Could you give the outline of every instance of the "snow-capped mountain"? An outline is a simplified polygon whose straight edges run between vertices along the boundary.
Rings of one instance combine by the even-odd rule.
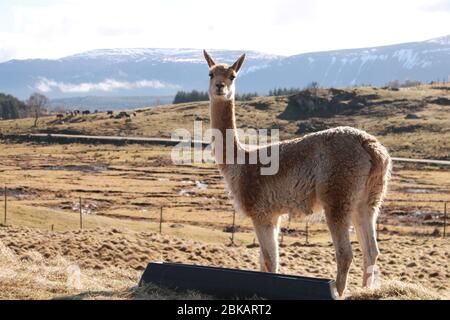
[[[133,60],[136,62],[146,61],[151,62],[158,62],[162,63],[167,62],[173,62],[204,63],[204,60],[202,50],[185,48],[176,49],[154,48],[131,48],[127,49],[103,49],[90,51],[74,55],[61,59],[62,61],[100,59],[106,62],[113,63],[120,63]],[[215,58],[225,63],[232,63],[243,51],[221,50],[210,50]],[[272,55],[254,51],[247,52],[247,57],[251,60],[269,61],[274,59],[281,58],[281,56]]]
[[[200,49],[161,49],[137,48],[135,49],[107,49],[90,51],[54,60],[35,59],[31,60],[13,60],[0,64],[0,91],[12,94],[24,99],[34,91],[39,91],[54,99],[78,96],[163,96],[172,95],[178,90],[205,90],[207,86],[207,69]],[[347,86],[364,84],[383,85],[392,80],[418,80],[424,82],[447,79],[450,74],[450,35],[425,41],[378,47],[301,54],[287,57],[272,55],[254,51],[246,51],[247,58],[238,81],[238,91],[243,92],[256,92],[263,94],[276,87],[302,87],[314,80],[323,86]],[[232,63],[243,51],[223,50],[210,50],[211,55],[219,62]]]
[[[259,85],[259,90],[268,90],[273,87],[273,82],[267,78],[273,77],[277,79],[277,85],[282,87],[289,86],[302,86],[313,80],[324,86],[335,86],[339,87],[366,84],[383,85],[392,80],[417,80],[423,82],[449,80],[450,72],[450,36],[447,36],[426,41],[378,47],[302,54],[285,58],[258,73]],[[249,78],[255,76],[250,74]]]
[[[430,43],[434,43],[444,45],[450,45],[450,35],[446,35],[448,36],[445,36],[428,40],[424,42]]]
[[[104,96],[161,96],[174,95],[179,90],[204,89],[207,76],[207,67],[204,61],[202,50],[198,49],[106,49],[91,51],[55,60],[34,59],[30,60],[13,60],[0,64],[0,92],[6,92],[24,98],[34,91],[39,91],[52,98],[60,98],[91,95]],[[248,50],[246,67],[242,75],[255,72],[269,66],[271,62],[283,57]],[[220,62],[231,63],[243,52],[227,50],[210,50],[211,54]]]

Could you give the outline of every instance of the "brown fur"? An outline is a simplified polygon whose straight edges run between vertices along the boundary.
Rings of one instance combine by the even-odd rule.
[[[340,296],[344,292],[348,272],[352,259],[352,251],[349,238],[349,228],[351,221],[355,226],[364,257],[363,285],[370,285],[369,281],[375,276],[375,265],[378,254],[375,231],[375,223],[379,208],[385,195],[390,174],[391,162],[388,152],[374,137],[363,131],[350,127],[338,127],[304,136],[300,138],[281,142],[279,146],[279,172],[274,175],[260,175],[261,164],[225,164],[220,154],[224,155],[226,150],[216,150],[216,159],[232,196],[236,209],[252,219],[261,249],[261,271],[278,272],[278,234],[280,215],[287,213],[292,216],[304,216],[323,211],[336,249],[337,271],[336,285]],[[243,56],[232,66],[216,65],[205,51],[212,76],[209,87],[211,127],[224,133],[228,129],[236,130],[234,103],[234,81],[228,75],[237,73],[243,61]],[[233,147],[246,153],[246,158],[259,149],[246,150],[239,142],[236,133],[233,137]],[[225,86],[222,91],[221,85]]]

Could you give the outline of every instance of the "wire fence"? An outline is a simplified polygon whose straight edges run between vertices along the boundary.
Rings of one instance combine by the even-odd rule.
[[[400,234],[421,237],[438,237],[447,238],[448,203],[444,200],[425,200],[418,202],[413,202],[409,200],[393,199],[386,199],[386,205],[379,216],[376,227],[377,231],[377,237],[384,234]],[[327,225],[322,221],[311,221],[307,219],[302,222],[295,223],[289,218],[282,220],[279,241],[282,246],[288,237],[301,241],[305,245],[310,245],[316,240],[318,234],[327,232]],[[236,233],[252,232],[250,228],[241,228],[236,219],[236,213],[233,209],[229,214],[229,220],[226,227],[221,229],[217,227],[213,228],[214,231],[220,231],[229,234],[229,246],[237,246]],[[169,212],[174,207],[166,207],[162,206],[154,210],[154,214],[150,212],[147,219],[158,224],[158,233],[166,234],[165,225],[176,222],[165,217],[165,213]],[[20,200],[16,199],[5,185],[3,192],[3,225],[13,225],[11,218],[14,213],[10,212],[9,202],[13,201],[20,204]],[[90,216],[95,214],[89,213],[88,206],[89,199],[78,198],[72,202],[78,202],[78,206],[71,211],[77,211],[79,215],[79,229],[82,230],[85,226],[85,222]],[[200,221],[182,221],[183,225],[198,226]],[[49,222],[49,230],[54,231],[60,231],[55,228],[55,223]],[[257,246],[254,236],[247,246]],[[120,219],[126,219],[131,217],[124,216]],[[62,210],[61,214],[66,213]]]

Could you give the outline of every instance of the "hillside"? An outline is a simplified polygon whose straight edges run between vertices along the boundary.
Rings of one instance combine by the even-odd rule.
[[[305,91],[293,96],[262,97],[246,102],[237,102],[237,123],[239,128],[246,129],[278,128],[282,139],[297,137],[308,133],[342,125],[352,126],[365,130],[379,138],[389,149],[392,155],[399,157],[444,159],[450,159],[450,85],[437,84],[405,88],[394,90],[385,88],[367,87],[340,89],[318,89],[317,92]],[[119,136],[169,137],[176,128],[185,128],[192,132],[195,120],[203,121],[203,129],[209,128],[208,102],[175,104],[137,110],[137,116],[130,119],[115,119],[105,113],[80,116],[68,116],[63,119],[57,119],[54,115],[40,119],[37,129],[32,127],[32,119],[24,119],[12,121],[0,121],[0,133],[6,134],[35,132]]]

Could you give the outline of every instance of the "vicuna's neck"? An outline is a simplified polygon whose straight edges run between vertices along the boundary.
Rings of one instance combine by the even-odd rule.
[[[226,157],[227,153],[232,154],[229,152],[233,151],[232,156],[228,158],[228,162],[236,163],[237,153],[241,148],[237,137],[235,115],[235,105],[234,100],[224,100],[212,99],[210,102],[210,106],[211,128],[220,133],[223,140],[214,138],[214,146],[216,162],[221,168],[227,165]],[[223,145],[220,145],[221,141]],[[231,147],[234,150],[230,150]]]

